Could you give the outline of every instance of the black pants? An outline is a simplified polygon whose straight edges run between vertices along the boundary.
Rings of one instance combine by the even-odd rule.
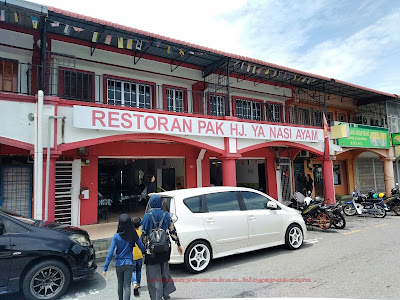
[[[116,267],[116,271],[118,282],[118,294],[119,300],[130,300],[131,290],[131,280],[133,268],[133,265],[121,265],[123,266],[118,266]]]

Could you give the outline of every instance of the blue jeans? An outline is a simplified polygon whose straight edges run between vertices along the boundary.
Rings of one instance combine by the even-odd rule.
[[[133,270],[131,279],[131,283],[133,284],[137,283],[136,284],[140,286],[141,279],[141,275],[142,263],[143,259],[137,259],[139,260],[134,260]]]

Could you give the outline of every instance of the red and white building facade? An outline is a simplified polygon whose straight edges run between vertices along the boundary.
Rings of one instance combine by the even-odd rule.
[[[257,60],[229,54],[56,9],[29,4],[20,7],[2,6],[7,20],[0,23],[0,74],[0,145],[1,191],[0,205],[42,219],[55,220],[78,225],[94,224],[98,222],[98,193],[102,186],[101,178],[106,167],[100,164],[107,160],[120,160],[132,167],[132,177],[141,169],[148,173],[155,173],[158,185],[162,187],[165,168],[174,168],[175,184],[179,182],[184,189],[221,184],[228,186],[245,185],[261,189],[280,201],[288,200],[288,196],[295,191],[295,174],[292,161],[303,151],[320,161],[324,179],[323,195],[330,203],[335,199],[332,170],[332,156],[334,152],[329,141],[325,141],[322,120],[323,108],[307,107],[311,112],[309,125],[294,120],[291,108],[299,104],[294,91],[299,83],[312,90],[317,83],[330,79]],[[42,196],[35,200],[35,173],[33,162],[40,150],[34,148],[40,135],[43,148],[43,165]],[[136,161],[153,160],[151,170],[133,166]],[[38,89],[45,93],[42,114],[38,111]],[[15,22],[12,18],[14,10],[19,12],[26,21]],[[31,16],[37,16],[39,25],[36,29],[31,26]],[[42,132],[37,131],[35,122],[42,115]],[[291,75],[302,80],[284,81],[281,77]],[[46,177],[48,175],[48,200],[45,202]],[[118,34],[123,38],[123,47],[118,47]],[[212,177],[221,170],[221,182]],[[93,32],[98,32],[97,40],[93,43]],[[108,35],[112,36],[111,42],[105,42]],[[134,46],[127,46],[130,38]],[[68,189],[62,183],[68,181]]]

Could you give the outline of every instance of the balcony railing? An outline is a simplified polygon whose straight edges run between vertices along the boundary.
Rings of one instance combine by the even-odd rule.
[[[55,68],[47,67],[43,73],[41,66],[0,59],[0,91],[29,95],[35,95],[41,86],[46,95],[56,96],[62,99],[112,105],[123,107],[137,108],[221,117],[228,116],[235,116],[241,119],[255,121],[277,123],[287,123],[300,125],[322,127],[322,108],[308,105],[285,105],[277,103],[247,100],[234,96],[234,89],[230,100],[227,95],[205,91],[197,91],[165,85],[158,85],[140,80],[122,79],[116,76],[100,75],[91,72],[79,71],[72,68],[59,67]]]

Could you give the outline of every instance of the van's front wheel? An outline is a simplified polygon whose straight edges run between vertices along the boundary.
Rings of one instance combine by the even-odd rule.
[[[192,273],[199,273],[204,271],[209,265],[211,261],[211,253],[210,246],[204,241],[193,241],[189,246],[185,252],[185,256],[184,260],[185,266],[188,271]]]

